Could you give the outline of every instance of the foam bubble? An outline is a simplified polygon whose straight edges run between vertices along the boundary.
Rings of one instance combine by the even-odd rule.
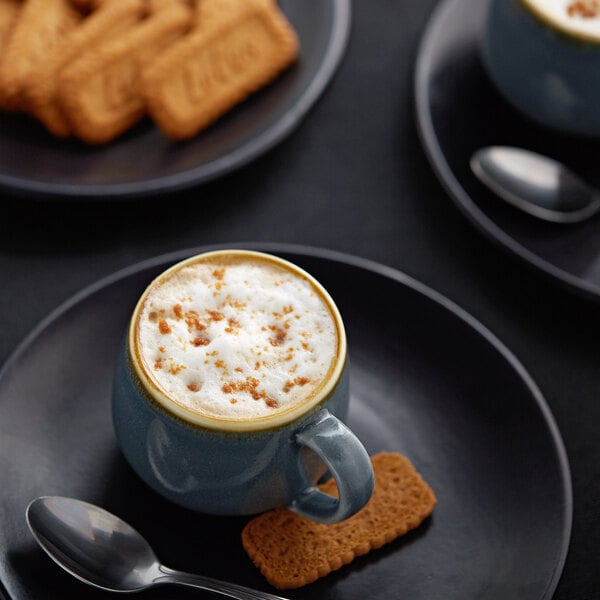
[[[321,295],[308,280],[270,261],[246,258],[242,260],[199,262],[183,267],[157,283],[149,292],[139,315],[137,330],[139,351],[147,373],[165,394],[180,405],[206,416],[251,419],[272,415],[286,410],[312,397],[327,377],[336,359],[338,342],[336,324],[329,307]]]

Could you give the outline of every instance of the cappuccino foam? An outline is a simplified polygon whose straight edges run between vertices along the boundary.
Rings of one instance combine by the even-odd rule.
[[[523,0],[528,4],[540,15],[544,16],[558,26],[576,35],[583,35],[589,38],[600,41],[600,0]]]
[[[337,358],[338,338],[336,323],[328,303],[310,281],[272,261],[257,258],[225,256],[202,260],[172,271],[152,285],[145,298],[137,323],[138,353],[147,375],[160,391],[174,402],[190,410],[209,417],[247,420],[273,415],[298,405],[313,397],[328,378]]]

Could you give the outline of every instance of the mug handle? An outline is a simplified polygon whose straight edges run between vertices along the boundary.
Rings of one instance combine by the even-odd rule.
[[[315,420],[311,422],[296,434],[295,438],[298,443],[311,449],[322,459],[335,479],[339,494],[339,499],[323,492],[312,486],[303,491],[290,505],[290,509],[302,516],[326,524],[342,521],[359,511],[370,499],[374,486],[374,474],[369,456],[362,444],[349,428],[327,410],[322,410]]]

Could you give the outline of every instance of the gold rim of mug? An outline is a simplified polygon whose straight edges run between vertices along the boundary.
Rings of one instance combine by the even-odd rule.
[[[347,352],[347,341],[342,318],[332,298],[322,285],[312,275],[290,262],[270,254],[248,250],[231,249],[212,251],[193,256],[175,264],[155,278],[147,287],[135,306],[130,322],[128,334],[128,354],[135,372],[145,391],[163,408],[188,423],[209,429],[234,432],[257,431],[276,428],[294,421],[306,414],[329,397],[335,389],[339,381],[345,365]],[[186,266],[205,260],[215,259],[220,256],[228,256],[247,257],[274,263],[298,275],[309,282],[326,302],[334,319],[337,332],[337,358],[323,384],[304,402],[274,415],[252,419],[231,419],[202,415],[178,403],[162,392],[146,371],[144,363],[139,352],[137,329],[140,312],[151,289],[176,271]]]
[[[530,12],[535,17],[545,25],[568,37],[577,41],[595,44],[600,44],[600,34],[596,35],[580,31],[575,28],[570,27],[558,19],[553,17],[546,13],[530,0],[518,0],[522,7]]]

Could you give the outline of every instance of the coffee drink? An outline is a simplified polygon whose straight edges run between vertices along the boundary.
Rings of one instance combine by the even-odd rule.
[[[575,36],[600,41],[600,0],[521,0],[543,19],[562,30]]]
[[[148,285],[135,307],[116,366],[112,397],[112,413],[116,439],[133,470],[159,494],[187,508],[217,515],[251,515],[282,505],[308,518],[327,524],[346,519],[364,506],[373,492],[374,474],[367,450],[345,424],[350,398],[346,338],[342,319],[330,296],[312,276],[282,258],[248,250],[219,250],[197,255],[171,267]],[[339,496],[328,496],[314,486],[328,469],[335,476]]]
[[[490,0],[484,3],[486,14],[481,37],[481,52],[484,65],[491,80],[503,96],[526,116],[538,124],[558,131],[590,138],[600,136],[600,80],[596,75],[600,68],[600,0]]]
[[[338,359],[339,332],[332,302],[327,295],[313,280],[291,265],[259,254],[233,252],[211,255],[187,262],[165,273],[151,284],[143,297],[133,325],[135,352],[149,381],[162,394],[185,410],[213,419],[254,420],[286,412],[304,404],[317,395],[329,379]]]

